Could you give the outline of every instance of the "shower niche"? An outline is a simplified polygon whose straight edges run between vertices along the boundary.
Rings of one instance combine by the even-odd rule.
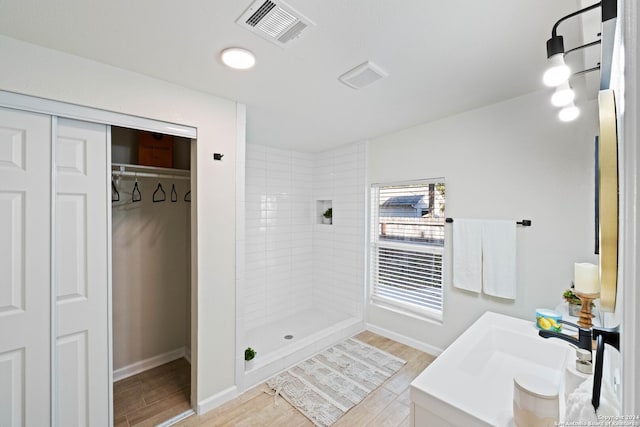
[[[316,200],[316,223],[319,224],[331,225],[333,223],[333,219],[332,200]]]

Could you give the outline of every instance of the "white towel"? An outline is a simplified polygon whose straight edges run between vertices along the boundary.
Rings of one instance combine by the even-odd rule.
[[[567,396],[566,403],[565,423],[583,423],[579,425],[587,425],[587,422],[592,422],[592,425],[598,425],[598,416],[612,418],[621,415],[621,406],[620,401],[607,381],[603,379],[601,385],[600,405],[596,414],[592,405],[593,376],[590,376],[575,390]]]
[[[486,220],[482,222],[482,274],[483,290],[485,294],[503,298],[512,299],[516,299],[516,225],[514,220]]]
[[[478,220],[456,218],[453,227],[453,283],[455,287],[479,293],[482,287],[482,222]]]
[[[598,420],[596,413],[591,403],[592,395],[593,377],[590,377],[577,388],[567,396],[566,403],[566,411],[564,421],[568,423],[583,423],[587,426],[589,422],[596,424]]]

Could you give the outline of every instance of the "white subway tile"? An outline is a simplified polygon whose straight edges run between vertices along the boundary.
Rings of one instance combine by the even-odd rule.
[[[292,185],[291,179],[292,173],[290,167],[281,167],[277,169],[267,169],[266,174],[267,180],[281,180],[286,181],[287,185],[290,186]]]
[[[366,144],[358,143],[321,153],[309,154],[257,146],[247,145],[245,204],[241,204],[245,214],[245,278],[240,282],[244,288],[246,300],[253,302],[245,308],[245,324],[247,328],[280,319],[284,316],[315,304],[331,310],[340,310],[351,313],[363,313],[362,290],[363,276],[366,187]],[[334,226],[317,225],[316,200],[333,200],[334,213]]]

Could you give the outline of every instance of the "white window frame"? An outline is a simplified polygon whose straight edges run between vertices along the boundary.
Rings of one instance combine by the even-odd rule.
[[[444,311],[444,287],[445,245],[441,246],[419,244],[410,242],[386,241],[380,241],[378,236],[379,218],[379,189],[391,186],[414,185],[440,183],[445,183],[444,178],[436,178],[423,180],[370,184],[370,206],[368,211],[370,228],[368,253],[369,265],[368,279],[369,283],[369,300],[371,304],[414,317],[442,322]],[[440,310],[398,300],[394,298],[376,294],[376,282],[375,284],[378,255],[379,248],[385,248],[442,255],[441,290],[442,305]]]

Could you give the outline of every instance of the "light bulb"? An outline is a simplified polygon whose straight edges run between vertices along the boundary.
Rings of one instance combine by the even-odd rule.
[[[568,81],[566,81],[557,87],[554,93],[551,98],[551,102],[554,106],[558,107],[562,107],[567,105],[574,101],[575,97],[575,93],[573,89],[569,85]]]
[[[545,85],[553,87],[558,86],[564,82],[567,81],[570,75],[570,71],[569,67],[565,64],[564,59],[564,53],[559,53],[554,55],[549,58],[550,66],[544,74],[543,77],[543,81]]]
[[[570,104],[560,110],[558,114],[559,119],[564,122],[574,121],[579,115],[580,111],[572,101]]]
[[[231,68],[238,69],[247,69],[252,68],[255,64],[255,56],[249,51],[245,49],[239,48],[228,48],[223,50],[221,54],[221,59],[224,64]]]

